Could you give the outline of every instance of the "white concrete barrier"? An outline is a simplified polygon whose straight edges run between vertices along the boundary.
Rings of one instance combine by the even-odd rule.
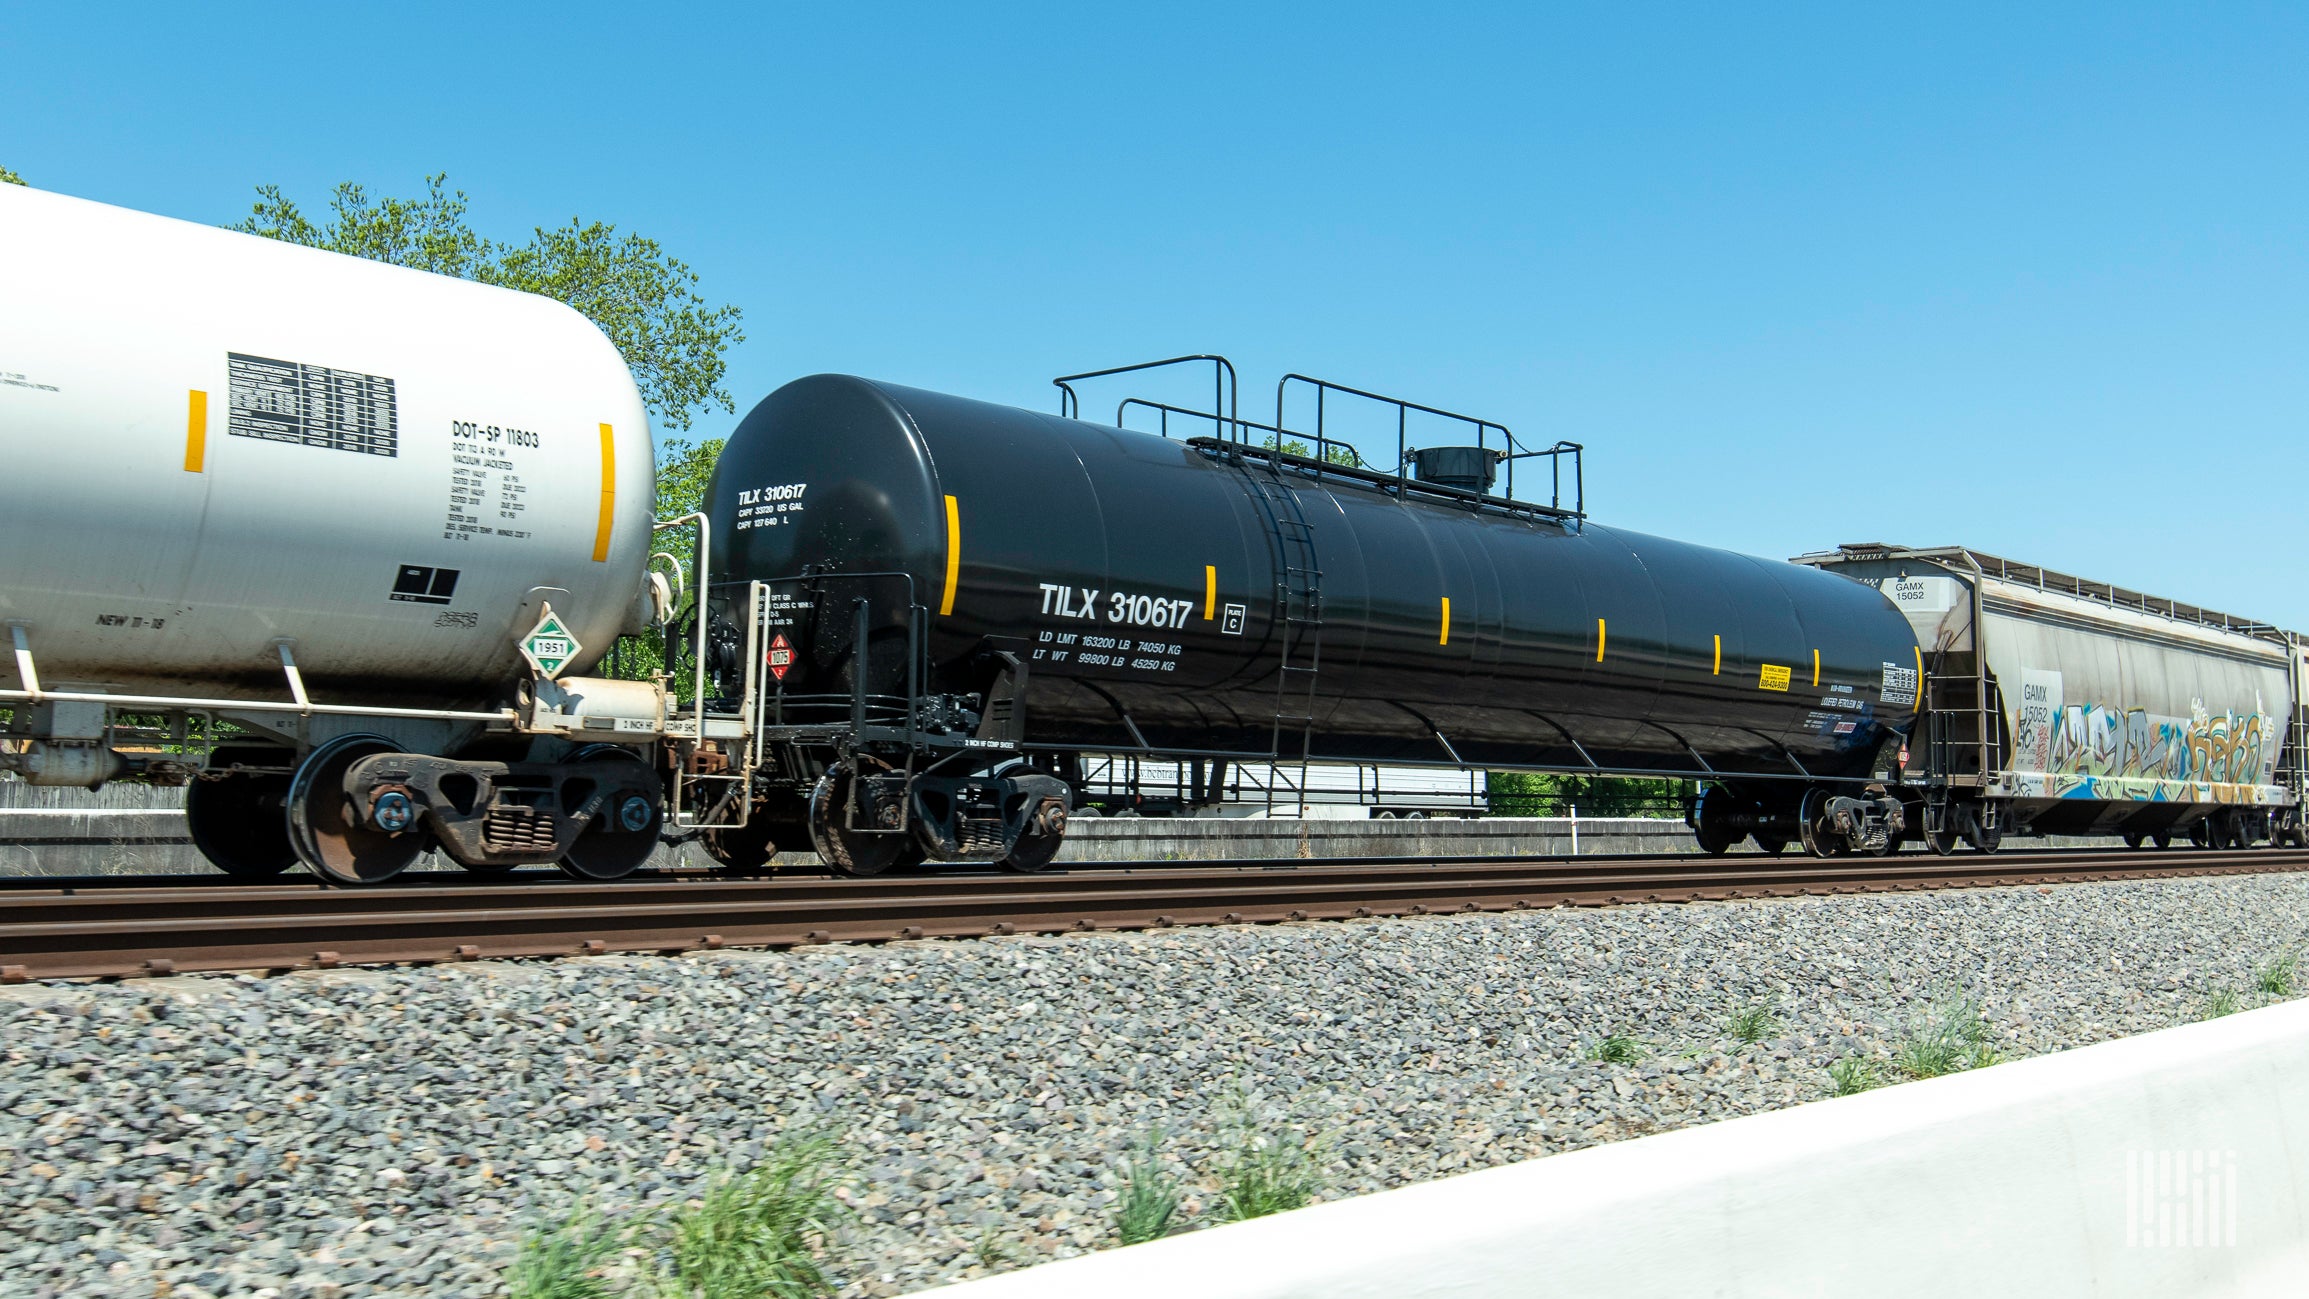
[[[1482,1296],[1908,1296],[2220,1296],[2309,1294],[2309,1002],[2298,1002],[1991,1068],[1541,1159],[1042,1266],[932,1292],[944,1299],[1362,1299]]]

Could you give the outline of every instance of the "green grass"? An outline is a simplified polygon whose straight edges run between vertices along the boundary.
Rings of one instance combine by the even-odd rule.
[[[1853,1055],[1835,1062],[1828,1068],[1834,1095],[1841,1096],[1857,1094],[1881,1086],[1885,1080],[1881,1069],[1874,1061]]]
[[[1726,1031],[1742,1044],[1754,1044],[1772,1035],[1779,1025],[1766,1005],[1756,1004],[1737,1011],[1727,1020]]]
[[[684,1299],[816,1299],[835,1290],[815,1258],[839,1203],[834,1197],[833,1146],[825,1138],[809,1138],[779,1146],[766,1160],[743,1173],[714,1176],[694,1202],[670,1216],[659,1242],[659,1292]]]
[[[520,1251],[505,1277],[509,1299],[604,1299],[612,1293],[603,1272],[629,1238],[631,1230],[612,1227],[587,1205],[581,1205],[564,1220],[532,1229],[524,1236]]]
[[[1242,1221],[1301,1208],[1312,1201],[1321,1188],[1321,1177],[1313,1142],[1295,1138],[1285,1127],[1262,1122],[1247,1094],[1236,1094],[1221,1119],[1222,1140],[1226,1148],[1218,1169],[1220,1185],[1213,1216],[1220,1221]]]
[[[2003,1057],[1992,1047],[1992,1029],[1973,995],[1953,992],[1934,1002],[1927,1010],[1913,1018],[1908,1031],[1893,1054],[1893,1067],[1910,1078],[1923,1079],[2000,1063]]]
[[[834,1146],[829,1139],[814,1137],[784,1143],[753,1168],[711,1176],[696,1200],[669,1213],[645,1215],[614,1225],[583,1203],[562,1220],[530,1230],[505,1277],[509,1299],[604,1299],[617,1294],[655,1295],[670,1299],[819,1299],[835,1290],[816,1260],[830,1220],[842,1208],[834,1196]],[[611,1271],[628,1252],[640,1260],[630,1289],[613,1285]]]
[[[2254,980],[2256,990],[2266,996],[2275,997],[2290,996],[2294,991],[2301,952],[2297,949],[2290,949],[2255,967]]]
[[[1583,1048],[1583,1056],[1589,1061],[1618,1064],[1634,1064],[1640,1061],[1643,1053],[1641,1044],[1631,1036],[1613,1033],[1591,1041]]]
[[[1158,1239],[1174,1231],[1183,1194],[1179,1181],[1161,1167],[1158,1152],[1160,1133],[1149,1134],[1128,1164],[1126,1188],[1117,1206],[1115,1229],[1120,1243],[1127,1246]]]
[[[2206,1020],[2222,1017],[2236,1013],[2242,1008],[2240,995],[2233,989],[2223,988],[2215,991],[2207,998],[2200,1019]]]

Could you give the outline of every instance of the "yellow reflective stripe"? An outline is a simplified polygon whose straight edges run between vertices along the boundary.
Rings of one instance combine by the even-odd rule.
[[[184,466],[186,472],[199,473],[204,471],[207,427],[207,392],[200,390],[188,390],[188,405],[187,439]]]
[[[939,613],[943,616],[952,614],[955,601],[959,574],[960,525],[957,498],[948,494],[944,497],[947,531],[945,585]]]
[[[1450,600],[1447,596],[1441,598],[1441,629],[1439,637],[1439,644],[1447,644],[1450,630]]]
[[[1607,631],[1605,619],[1599,617],[1597,621],[1598,629],[1598,634],[1596,654],[1596,662],[1603,662],[1605,655],[1606,639]]]
[[[1924,693],[1925,680],[1920,645],[1915,650],[1917,677],[1915,695],[1915,702],[1912,708],[1912,712],[1920,712]]]
[[[1714,661],[1712,671],[1712,675],[1720,675],[1722,658],[1721,636],[1717,633],[1714,637]]]
[[[596,535],[593,552],[594,562],[607,562],[611,537],[615,499],[615,456],[613,427],[608,423],[599,424],[601,455],[601,483]]]
[[[1819,685],[1820,671],[1820,653],[1816,648],[1812,653],[1813,662],[1812,685],[1815,689]]]
[[[1217,582],[1215,566],[1206,565],[1206,596],[1203,620],[1212,620],[1215,615]]]

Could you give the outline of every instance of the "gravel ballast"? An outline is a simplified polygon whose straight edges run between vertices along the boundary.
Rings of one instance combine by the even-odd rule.
[[[1106,1246],[1131,1147],[1159,1130],[1165,1159],[1188,1182],[1187,1225],[1209,1222],[1226,1114],[1246,1107],[1317,1147],[1326,1199],[1824,1097],[1831,1063],[1854,1054],[1886,1061],[1927,1004],[1960,991],[1975,996],[2006,1059],[2196,1020],[2223,989],[2255,1005],[2256,967],[2291,963],[2309,929],[2309,876],[2249,877],[906,944],[32,986],[0,992],[0,1295],[330,1296],[492,1294],[525,1226],[590,1197],[613,1216],[680,1201],[713,1169],[743,1166],[786,1133],[831,1133],[849,1161],[851,1204],[826,1263],[848,1295],[892,1294]],[[1761,1002],[1775,1019],[1762,1041],[1738,1043],[1726,1019]],[[1638,1040],[1637,1064],[1591,1062],[1582,1052],[1612,1033]]]

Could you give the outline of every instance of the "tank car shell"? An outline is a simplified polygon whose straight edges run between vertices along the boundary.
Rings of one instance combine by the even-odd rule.
[[[897,692],[910,601],[940,690],[983,690],[987,651],[1004,650],[1029,661],[1028,742],[1051,748],[1262,753],[1276,740],[1291,753],[1305,713],[1317,758],[1853,778],[1870,776],[1914,719],[1917,645],[1906,623],[1878,591],[1825,573],[1626,532],[1392,493],[1333,474],[1272,473],[1220,449],[839,375],[793,382],[761,402],[732,435],[709,493],[718,581],[790,579],[773,627],[797,645],[789,698],[850,689],[855,601],[868,599],[875,691]],[[1311,677],[1279,673],[1291,624],[1278,585],[1306,580],[1268,511],[1305,518],[1320,576],[1320,661]]]
[[[120,692],[277,699],[283,694],[276,640],[288,640],[314,695],[343,703],[454,707],[494,698],[521,668],[513,640],[547,599],[587,649],[574,675],[605,651],[631,617],[649,547],[655,469],[646,413],[625,363],[600,331],[572,308],[540,297],[20,187],[0,186],[0,244],[11,251],[0,328],[0,622],[25,626],[45,685],[90,684]]]

